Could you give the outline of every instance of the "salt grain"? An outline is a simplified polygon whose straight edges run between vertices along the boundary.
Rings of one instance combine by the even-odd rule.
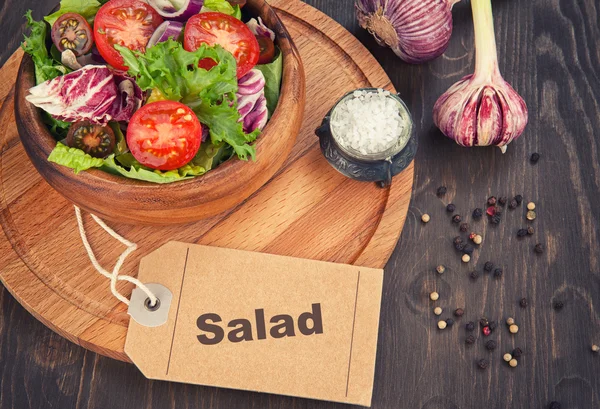
[[[400,103],[392,97],[389,91],[380,89],[373,92],[356,90],[351,96],[344,99],[337,105],[331,119],[331,128],[337,142],[345,148],[359,153],[363,155],[372,155],[385,152],[397,146],[399,142],[399,137],[403,135],[407,124],[400,111],[401,107]]]

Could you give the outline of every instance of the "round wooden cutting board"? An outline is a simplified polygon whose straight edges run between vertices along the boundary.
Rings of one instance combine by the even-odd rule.
[[[172,240],[381,268],[385,265],[395,247],[403,226],[410,200],[413,178],[413,165],[394,179],[391,188],[381,189],[372,183],[362,183],[349,180],[330,167],[320,152],[314,131],[333,104],[348,91],[362,87],[381,87],[393,91],[393,86],[384,71],[365,47],[341,26],[319,11],[297,0],[270,1],[293,37],[305,65],[307,80],[306,114],[298,140],[286,163],[270,182],[240,206],[218,216],[191,225],[164,227],[143,227],[128,225],[110,225],[120,234],[139,245],[139,249],[127,261],[121,270],[125,274],[135,275],[140,258]],[[0,135],[2,146],[0,161],[0,221],[7,239],[0,239],[0,277],[6,287],[25,308],[46,325],[63,336],[95,352],[122,360],[129,360],[123,351],[129,318],[125,306],[111,295],[109,281],[96,272],[89,261],[79,235],[73,207],[42,179],[29,161],[19,141],[15,125],[12,89],[22,52],[18,50],[0,71],[0,101],[4,100],[0,113]],[[101,264],[110,270],[124,249],[85,214],[88,236]],[[128,297],[132,289],[130,285],[119,283],[119,290]]]

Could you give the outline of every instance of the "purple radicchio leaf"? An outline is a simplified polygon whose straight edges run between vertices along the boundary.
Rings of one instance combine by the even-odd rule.
[[[266,125],[268,118],[267,102],[264,94],[265,84],[265,79],[263,74],[260,70],[254,69],[239,80],[238,85],[238,91],[236,94],[238,102],[238,110],[240,114],[240,122],[243,122],[244,132],[250,133],[257,129],[262,130]]]
[[[258,19],[252,18],[247,24],[248,27],[254,35],[267,37],[274,41],[275,41],[276,37],[274,32],[265,25],[259,16]]]
[[[93,123],[104,125],[112,118],[109,112],[117,96],[118,92],[112,72],[106,66],[86,66],[78,70],[63,76],[58,77],[40,84],[30,89],[29,94],[26,98],[32,104],[46,111],[55,118],[63,121],[72,122],[87,120]]]
[[[244,118],[244,130],[246,133],[250,133],[257,129],[262,130],[266,125],[268,120],[268,116],[267,101],[264,95],[261,95],[257,101],[255,105],[253,110]]]
[[[121,74],[114,73],[114,80],[118,90],[118,96],[114,101],[109,113],[115,121],[129,121],[134,113],[141,107],[143,100],[143,93],[141,89],[133,79]]]

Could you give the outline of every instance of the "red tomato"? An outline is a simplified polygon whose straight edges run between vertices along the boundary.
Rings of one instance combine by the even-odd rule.
[[[274,61],[275,53],[275,46],[273,41],[269,37],[261,36],[256,36],[259,45],[260,51],[260,55],[259,59],[258,64],[268,64]]]
[[[53,25],[51,31],[51,37],[54,44],[61,53],[68,49],[74,52],[75,56],[81,56],[90,52],[93,44],[93,39],[92,30],[90,26],[83,16],[75,13],[66,13],[57,19]]]
[[[131,119],[127,131],[127,144],[134,158],[143,165],[157,170],[172,170],[180,168],[190,162],[198,152],[202,137],[202,125],[192,110],[184,104],[174,101],[159,101],[145,105],[136,112]]]
[[[234,17],[218,12],[207,12],[195,15],[189,19],[184,32],[184,48],[189,51],[195,51],[203,44],[207,44],[211,46],[218,44],[228,51],[232,53],[237,62],[237,77],[240,78],[250,71],[258,62],[260,52],[258,43],[254,35],[244,23]]]
[[[163,22],[162,18],[150,5],[138,0],[109,0],[97,13],[94,23],[94,37],[99,53],[112,67],[125,71],[129,68],[123,64],[123,59],[119,52],[114,48],[115,43],[136,51],[145,52],[146,45],[157,27]]]

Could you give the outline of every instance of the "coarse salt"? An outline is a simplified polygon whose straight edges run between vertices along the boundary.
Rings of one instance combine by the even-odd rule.
[[[358,152],[363,155],[372,155],[388,151],[400,143],[399,138],[405,133],[406,121],[401,115],[401,104],[387,91],[380,89],[376,91],[356,91],[338,104],[333,113],[331,120],[331,128],[336,141],[345,148]]]

